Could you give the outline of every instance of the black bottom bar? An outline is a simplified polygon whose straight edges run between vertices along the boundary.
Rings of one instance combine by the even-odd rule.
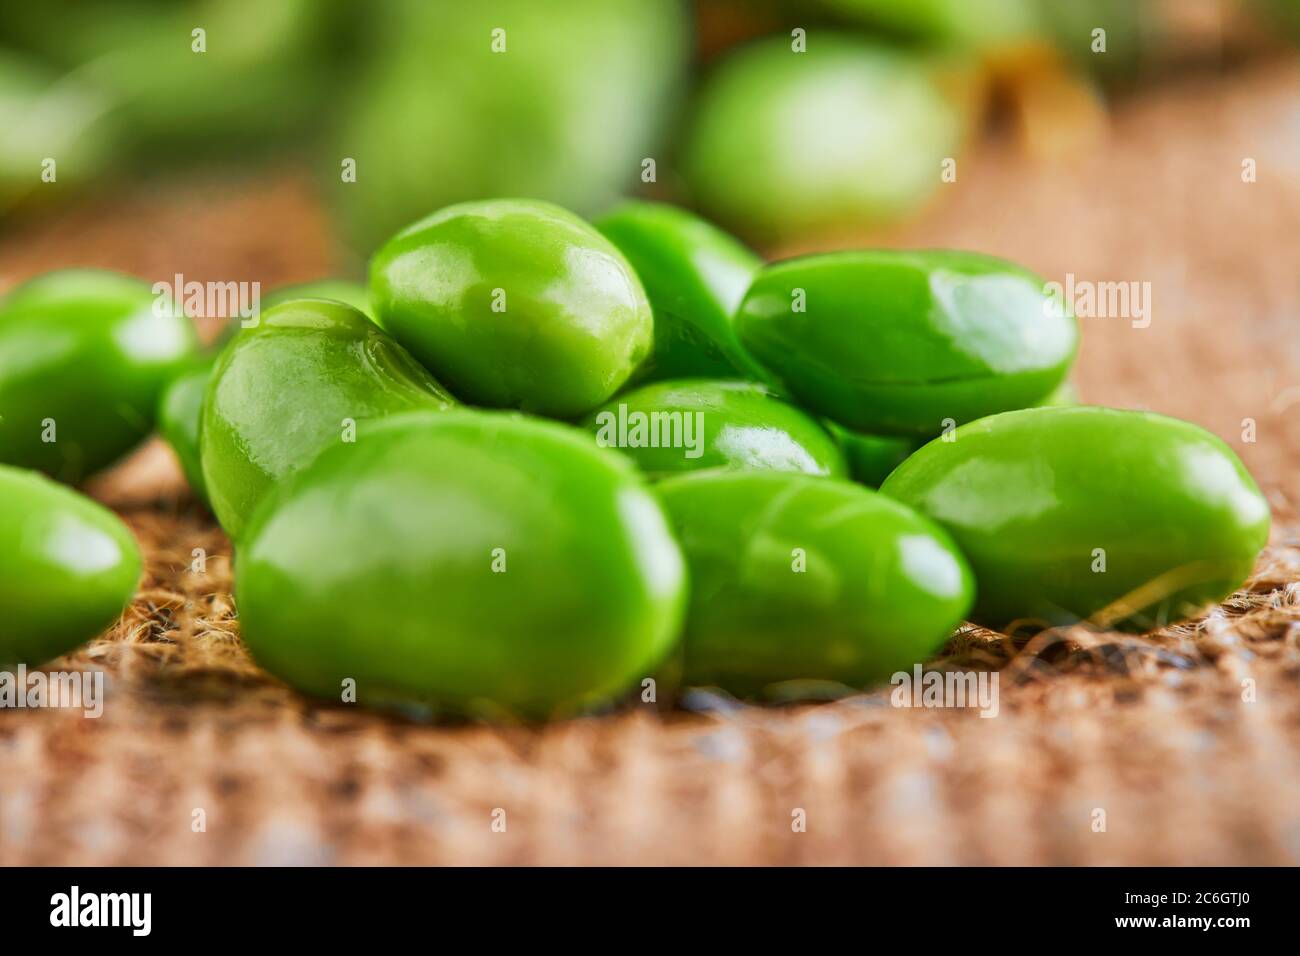
[[[7,946],[32,936],[80,934],[82,941],[143,938],[221,944],[268,935],[333,944],[399,934],[453,942],[445,931],[475,929],[494,943],[513,930],[535,943],[566,938],[589,943],[647,937],[661,945],[695,938],[699,927],[719,933],[734,944],[751,938],[760,943],[782,927],[817,940],[837,931],[865,941],[885,937],[995,941],[1010,934],[1045,933],[1039,940],[1129,936],[1151,940],[1197,934],[1230,943],[1256,928],[1280,932],[1295,919],[1294,871],[1259,869],[1089,869],[713,870],[709,869],[527,870],[0,869],[0,930]]]

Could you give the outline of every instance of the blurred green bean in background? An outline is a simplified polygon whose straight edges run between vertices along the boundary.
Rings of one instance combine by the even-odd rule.
[[[514,195],[549,199],[590,217],[626,194],[688,202],[755,242],[781,241],[846,226],[868,228],[913,216],[936,190],[941,163],[986,129],[989,111],[1018,100],[1021,125],[1048,122],[1048,141],[1069,112],[1149,80],[1197,50],[1212,62],[1227,57],[1240,18],[1253,23],[1249,45],[1300,33],[1300,0],[1191,0],[1179,5],[1144,0],[770,0],[204,0],[45,0],[40,5],[0,2],[0,226],[75,195],[199,166],[255,171],[283,157],[312,169],[325,203],[337,212],[342,242],[362,257],[390,232],[440,206],[467,199]],[[1179,19],[1193,7],[1216,14],[1219,27],[1192,43]],[[1096,49],[1096,30],[1105,30],[1105,54]]]

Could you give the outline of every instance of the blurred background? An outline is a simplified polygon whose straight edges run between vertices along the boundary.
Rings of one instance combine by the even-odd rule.
[[[456,862],[1290,863],[1300,862],[1300,582],[1300,0],[100,0],[0,1],[0,292],[35,273],[75,264],[114,268],[152,280],[259,281],[264,289],[329,276],[364,278],[367,256],[389,233],[449,202],[503,194],[547,198],[592,216],[627,195],[683,203],[737,233],[769,257],[860,245],[966,248],[1013,258],[1067,289],[1128,289],[1143,307],[1085,316],[1076,381],[1085,402],[1173,413],[1218,433],[1245,459],[1278,517],[1254,592],[1193,628],[1093,647],[1017,649],[961,635],[950,649],[969,666],[1004,667],[1001,719],[888,708],[877,694],[809,710],[697,706],[695,715],[634,713],[537,729],[423,727],[309,704],[258,672],[239,646],[225,538],[186,495],[176,466],[157,442],[91,489],[122,512],[145,547],[149,577],[121,626],[69,660],[109,673],[117,705],[99,722],[47,711],[0,719],[0,861],[205,863]],[[1235,709],[1242,674],[1260,680],[1259,707]],[[188,828],[190,807],[211,807],[212,832],[196,839]],[[1110,808],[1112,833],[1099,839],[1085,824],[1093,806]],[[511,806],[511,839],[488,834],[488,813]],[[184,571],[196,545],[213,555],[206,579]],[[790,806],[809,809],[810,832],[791,837]]]

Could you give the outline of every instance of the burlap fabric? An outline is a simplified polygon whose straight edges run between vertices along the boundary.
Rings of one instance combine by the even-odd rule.
[[[450,863],[938,863],[1300,863],[1300,494],[1300,66],[1281,62],[1181,81],[1121,107],[1103,141],[1037,156],[999,139],[962,159],[958,177],[921,221],[878,242],[971,247],[1020,259],[1053,279],[1151,281],[1151,325],[1140,329],[1126,319],[1086,319],[1078,380],[1087,401],[1179,414],[1223,435],[1241,453],[1275,506],[1274,540],[1248,587],[1201,621],[1145,637],[1069,632],[1015,646],[983,631],[958,634],[936,667],[999,669],[1000,713],[892,708],[885,692],[818,706],[756,709],[698,693],[677,709],[632,703],[618,713],[541,727],[430,726],[302,698],[258,671],[240,647],[225,538],[185,493],[166,449],[155,444],[93,488],[128,520],[147,550],[147,579],[121,624],[59,666],[105,669],[110,693],[101,719],[66,711],[0,711],[0,861],[7,864]],[[294,172],[263,180],[124,187],[119,196],[54,214],[0,239],[5,282],[54,266],[92,263],[159,277],[301,281],[340,267],[316,192]],[[189,570],[196,547],[210,554],[204,575]],[[1245,159],[1255,160],[1256,182],[1242,182]],[[1243,419],[1255,420],[1256,441],[1243,441]]]

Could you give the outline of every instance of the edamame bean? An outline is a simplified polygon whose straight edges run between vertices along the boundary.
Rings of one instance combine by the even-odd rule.
[[[656,145],[663,122],[679,109],[690,45],[688,11],[678,0],[575,0],[540,4],[533,0],[494,0],[491,4],[399,0],[385,4],[384,16],[366,15],[378,55],[361,71],[341,111],[339,135],[326,154],[336,171],[341,157],[355,158],[357,177],[336,192],[359,246],[369,249],[424,212],[471,197],[528,196],[553,201],[587,215],[606,207],[642,176],[665,177],[669,171],[655,168]]]
[[[230,536],[237,540],[253,508],[271,486],[309,462],[327,445],[354,440],[357,421],[415,408],[448,408],[455,401],[401,346],[356,310],[340,303],[306,299],[286,302],[263,313],[257,326],[244,329],[227,345],[216,362],[204,398],[200,442],[202,474],[215,515]]]
[[[624,393],[585,419],[584,426],[596,435],[598,445],[622,449],[653,479],[680,472],[720,469],[795,471],[818,475],[844,476],[847,470],[843,457],[831,436],[813,418],[774,397],[765,386],[750,382],[687,379],[649,384]]]
[[[800,404],[849,428],[870,433],[930,437],[953,425],[1002,411],[1027,407],[1043,399],[1064,380],[1077,348],[1076,321],[1034,275],[1004,260],[967,252],[879,250],[820,254],[780,262],[763,269],[746,295],[736,318],[739,337],[754,357],[774,371]]]
[[[132,534],[115,515],[92,500],[33,471],[0,465],[0,665],[39,665],[96,636],[120,614],[134,592],[141,573],[141,556]]]
[[[1036,408],[996,415],[957,428],[950,441],[934,440],[907,459],[883,484],[881,491],[916,508],[947,528],[973,565],[979,596],[972,619],[1002,629],[1019,620],[1054,625],[1083,621],[1126,630],[1145,630],[1194,616],[1207,605],[1227,595],[1246,578],[1268,537],[1269,507],[1239,459],[1224,442],[1195,425],[1154,414],[1079,406]]]
[[[444,712],[478,715],[506,712],[534,718],[560,714],[607,699],[651,672],[678,636],[686,589],[682,558],[658,503],[627,460],[596,448],[588,436],[569,426],[501,413],[456,410],[440,413],[412,413],[365,424],[355,445],[336,445],[275,491],[257,511],[237,556],[236,587],[243,638],[262,666],[309,693],[338,698],[351,680],[361,704],[422,704]]]
[[[151,432],[160,391],[196,354],[197,338],[189,318],[171,312],[142,280],[94,269],[50,272],[18,287],[0,305],[0,462],[35,468],[65,482],[76,482],[123,456]]]
[[[763,261],[737,240],[693,214],[668,204],[628,201],[595,222],[596,227],[627,257],[643,284],[654,314],[654,352],[635,377],[642,381],[699,377],[724,378],[739,377],[771,382],[771,375],[744,353],[736,338],[731,318]]]
[[[379,250],[371,266],[373,300],[382,324],[460,398],[471,403],[566,418],[584,414],[611,397],[650,353],[653,335],[653,315],[639,280],[623,255],[591,226],[559,206],[537,201],[501,199],[450,206],[399,233]]]
[[[888,475],[925,441],[906,437],[872,435],[855,432],[830,422],[829,430],[839,443],[851,477],[856,481],[870,488],[878,488]]]
[[[911,509],[851,483],[794,474],[753,472],[684,475],[656,485],[681,543],[690,574],[691,596],[684,638],[684,677],[691,683],[714,684],[743,695],[779,692],[773,685],[793,681],[830,681],[855,687],[886,680],[894,671],[909,668],[940,647],[971,605],[972,581],[968,567],[944,531]]]
[[[339,51],[330,42],[343,22],[337,10],[312,0],[285,0],[276,4],[275,15],[258,21],[256,43],[211,41],[218,35],[230,36],[253,15],[254,5],[240,1],[200,14],[212,36],[201,51],[201,65],[194,64],[194,7],[183,3],[157,7],[126,5],[98,5],[74,11],[64,3],[59,14],[47,5],[23,33],[23,43],[46,59],[91,82],[107,104],[103,108],[119,132],[117,147],[129,150],[135,160],[154,164],[222,153],[247,160],[251,150],[268,151],[269,144],[298,144],[313,132],[323,109],[336,106],[328,80]],[[6,46],[20,45],[6,21]]]
[[[210,506],[202,470],[199,438],[201,425],[203,401],[215,362],[215,356],[209,356],[199,361],[176,377],[165,389],[160,399],[157,417],[159,431],[172,449],[193,494],[205,504]],[[264,309],[298,298],[320,298],[349,305],[361,312],[368,299],[368,291],[362,286],[342,280],[328,280],[277,289],[263,304]],[[238,323],[227,326],[217,346],[223,346],[239,329]]]
[[[325,299],[344,303],[361,312],[374,321],[374,310],[371,303],[369,289],[363,284],[345,279],[327,278],[278,288],[273,290],[262,303],[266,309],[293,299],[312,298]]]
[[[926,439],[892,436],[869,435],[847,429],[828,421],[828,429],[840,445],[853,480],[872,488],[878,488],[888,475],[911,454],[926,443]],[[1078,390],[1071,382],[1067,381],[1033,407],[1079,404]]]
[[[160,398],[157,414],[158,430],[173,451],[193,494],[206,504],[208,499],[202,471],[199,439],[203,401],[214,363],[213,358],[194,363],[193,367],[179,374],[164,390]]]
[[[889,221],[912,212],[940,185],[944,161],[956,155],[968,120],[969,105],[959,91],[977,86],[955,72],[953,83],[944,83],[937,65],[925,57],[825,31],[810,31],[804,51],[793,51],[791,36],[753,43],[723,61],[705,82],[684,147],[683,173],[695,201],[712,218],[747,235],[769,240]],[[949,73],[959,68],[954,64],[944,64]]]

